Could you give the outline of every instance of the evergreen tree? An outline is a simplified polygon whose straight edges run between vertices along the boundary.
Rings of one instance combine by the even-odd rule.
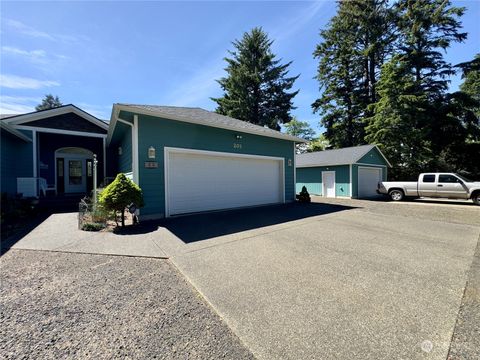
[[[386,156],[391,158],[397,167],[390,173],[395,177],[405,177],[414,178],[420,171],[440,171],[454,168],[450,159],[453,149],[458,149],[458,144],[462,144],[465,134],[458,105],[463,101],[461,96],[447,94],[449,76],[455,73],[453,67],[444,60],[442,51],[447,49],[452,42],[463,41],[467,34],[460,32],[461,25],[458,19],[463,13],[464,9],[451,6],[449,0],[399,0],[396,4],[399,39],[397,53],[391,61],[383,67],[378,87],[380,98],[371,108],[375,113],[367,119],[366,140],[380,145],[385,152]]]
[[[285,124],[285,132],[293,136],[299,137],[307,141],[311,141],[315,135],[315,131],[311,128],[308,122],[304,122],[300,121],[294,117],[293,117],[291,121]],[[296,153],[299,154],[307,152],[308,144],[304,143],[296,144]]]
[[[40,104],[35,107],[36,111],[45,110],[59,107],[63,105],[60,100],[58,96],[54,96],[51,94],[47,94],[42,100],[41,104]]]
[[[476,102],[480,104],[480,52],[471,61],[457,65],[461,69],[463,73],[462,77],[464,81],[460,86],[460,90],[464,93],[470,95]],[[474,109],[477,118],[480,118],[480,106],[477,105]]]
[[[376,86],[379,70],[392,46],[395,37],[393,29],[393,14],[386,0],[352,0],[338,2],[337,15],[332,18],[327,28],[320,33],[322,41],[317,47],[314,53],[314,57],[319,59],[317,77],[323,95],[312,104],[313,110],[322,116],[321,124],[326,128],[325,136],[334,147],[342,147],[359,145],[364,143],[364,117],[369,114],[368,105],[378,100]]]
[[[229,116],[262,126],[267,126],[273,129],[280,130],[280,123],[288,123],[291,119],[290,111],[294,108],[292,99],[297,95],[298,91],[289,92],[298,76],[288,77],[288,68],[291,62],[282,65],[270,49],[273,42],[261,28],[255,28],[244,34],[242,39],[233,41],[235,51],[228,51],[232,58],[224,58],[228,65],[226,69],[228,76],[217,80],[224,92],[223,96],[219,98],[212,98],[218,105],[216,111],[221,114]]]

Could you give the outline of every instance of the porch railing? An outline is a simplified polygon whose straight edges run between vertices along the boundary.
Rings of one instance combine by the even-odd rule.
[[[40,197],[40,195],[46,196],[47,190],[55,190],[55,188],[49,188],[46,179],[41,177],[18,177],[17,180],[17,194],[21,194],[22,196],[27,198],[30,197]]]

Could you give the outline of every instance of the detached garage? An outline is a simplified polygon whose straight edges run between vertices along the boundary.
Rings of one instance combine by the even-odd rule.
[[[128,174],[144,191],[145,207],[140,210],[142,219],[166,217],[208,211],[291,202],[295,200],[295,143],[304,141],[292,136],[198,108],[114,104],[107,141],[111,157],[117,158],[117,171]]]
[[[310,194],[331,197],[371,198],[378,196],[376,192],[378,182],[387,180],[387,170],[391,165],[376,145],[365,145],[363,146],[353,147],[296,155],[296,191],[298,194],[305,185]]]

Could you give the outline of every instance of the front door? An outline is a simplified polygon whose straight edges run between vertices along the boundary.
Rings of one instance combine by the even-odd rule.
[[[322,172],[323,193],[323,196],[328,197],[335,197],[335,172],[331,171],[327,171],[329,172]]]
[[[76,158],[65,158],[65,165],[64,163],[65,171],[65,176],[64,174],[65,182],[65,193],[85,193],[87,189],[86,163],[86,159]]]

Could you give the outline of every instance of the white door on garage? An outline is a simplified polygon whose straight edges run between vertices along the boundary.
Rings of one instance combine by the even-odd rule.
[[[326,197],[335,197],[336,195],[335,186],[336,188],[335,181],[335,172],[333,171],[322,171],[323,196]]]
[[[166,216],[214,210],[235,208],[284,202],[284,182],[283,159],[275,158],[182,149],[166,149],[166,161],[165,165],[166,177]]]
[[[376,191],[378,186],[378,182],[382,180],[382,168],[364,167],[358,167],[358,197],[363,198],[374,197],[379,196]]]

